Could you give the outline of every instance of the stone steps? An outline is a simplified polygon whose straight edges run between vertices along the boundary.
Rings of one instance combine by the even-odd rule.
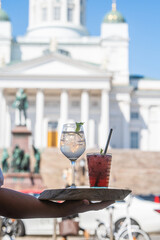
[[[127,188],[132,189],[133,193],[140,194],[148,194],[152,193],[156,194],[160,194],[160,189],[159,185],[160,181],[160,152],[145,152],[136,150],[109,149],[112,154],[112,162],[110,182],[110,187],[123,188]],[[47,188],[63,188],[66,184],[66,180],[63,178],[64,174],[64,170],[70,168],[70,163],[68,159],[62,154],[58,148],[46,148],[41,153],[41,163],[40,172],[46,189]],[[76,182],[79,187],[80,183],[80,159],[78,159],[76,165],[77,174],[76,175]],[[31,153],[31,165],[33,170],[35,160],[32,152]],[[85,158],[87,152],[95,152],[95,149],[92,149],[85,152],[81,158]],[[88,177],[86,173],[85,185],[89,185]],[[2,151],[0,151],[0,160],[1,156]],[[86,167],[87,170],[87,164]]]

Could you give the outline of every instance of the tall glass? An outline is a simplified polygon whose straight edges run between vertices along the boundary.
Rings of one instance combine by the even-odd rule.
[[[110,172],[112,157],[112,155],[107,153],[106,154],[92,153],[91,154],[87,154],[87,161],[88,165],[89,177],[90,186],[93,187],[108,187],[109,183]]]
[[[86,145],[85,137],[83,128],[82,124],[78,129],[78,132],[76,123],[67,123],[69,124],[64,124],[63,127],[61,135],[60,146],[61,152],[71,161],[72,171],[72,183],[71,187],[75,187],[75,162],[83,153],[85,151]]]

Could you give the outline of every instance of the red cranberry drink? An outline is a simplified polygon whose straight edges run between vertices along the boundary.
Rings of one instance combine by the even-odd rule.
[[[112,156],[111,154],[103,154],[93,153],[91,154],[87,154],[87,159],[89,175],[90,187],[108,187],[109,183],[110,172]]]

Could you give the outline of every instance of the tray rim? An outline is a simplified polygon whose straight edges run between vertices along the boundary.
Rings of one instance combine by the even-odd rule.
[[[101,201],[105,201],[104,199],[100,198],[94,196],[91,200],[92,196],[88,197],[84,196],[83,198],[82,196],[78,197],[76,195],[76,199],[74,196],[72,198],[71,195],[73,193],[79,195],[83,193],[83,192],[86,193],[86,191],[92,193],[101,193],[101,191],[110,193],[112,192],[113,194],[114,190],[115,190],[120,193],[121,193],[121,197],[116,199],[116,197],[108,199],[109,200],[122,200],[129,195],[132,191],[129,189],[125,188],[121,189],[120,188],[102,187],[86,187],[84,188],[79,187],[75,188],[67,188],[51,189],[47,189],[41,192],[41,193],[38,199],[41,200],[49,200],[53,201],[54,200],[58,201],[71,200],[80,200],[89,198],[88,200],[92,201],[96,200]],[[66,196],[68,195],[61,197],[61,193],[62,194],[65,194],[65,190],[67,195],[68,194],[70,195]],[[46,194],[48,194],[51,196],[47,198],[43,196]],[[55,195],[60,195],[60,196],[56,196],[52,197],[54,191],[55,191]],[[81,193],[79,193],[79,190],[81,190]],[[95,198],[97,199],[94,199]],[[107,202],[107,199],[106,200]]]

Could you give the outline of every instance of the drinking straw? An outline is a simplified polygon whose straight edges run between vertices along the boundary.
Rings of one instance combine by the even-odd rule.
[[[104,153],[105,155],[107,152],[107,151],[109,144],[111,136],[113,129],[111,127],[109,134],[105,148]]]

